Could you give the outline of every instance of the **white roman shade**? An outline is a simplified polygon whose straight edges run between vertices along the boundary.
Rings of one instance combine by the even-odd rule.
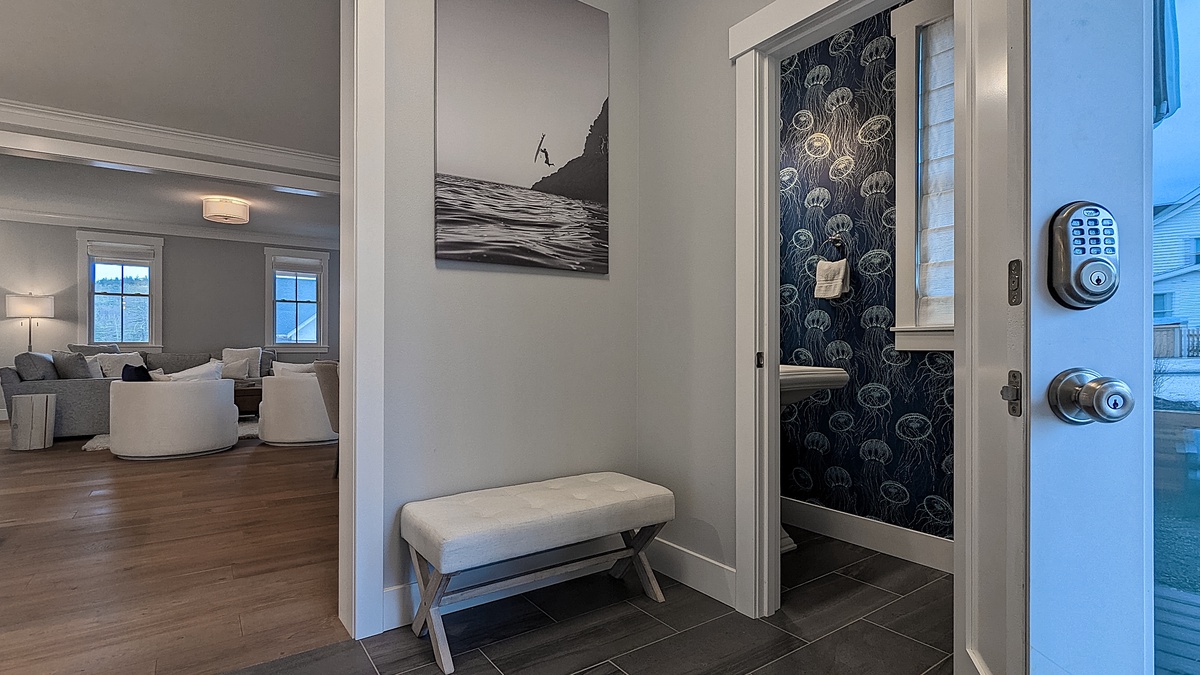
[[[271,255],[269,258],[271,269],[295,272],[322,273],[326,267],[323,259],[317,258],[300,257],[292,255]]]
[[[919,35],[918,202],[917,288],[918,292],[917,326],[953,326],[954,186],[954,133],[953,52],[954,42],[953,17],[947,17],[923,27]]]
[[[156,257],[158,247],[152,246],[135,244],[97,241],[88,241],[86,245],[87,255],[93,258],[104,260],[127,261],[153,261]]]

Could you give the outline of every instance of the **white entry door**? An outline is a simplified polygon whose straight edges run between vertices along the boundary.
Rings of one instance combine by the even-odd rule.
[[[958,298],[956,446],[956,673],[1140,673],[1154,671],[1153,537],[1152,235],[1151,152],[1154,1],[1031,0],[991,2],[956,1],[962,97],[972,117],[956,139],[966,159],[956,175],[968,186],[958,211],[967,226],[958,251]],[[1052,386],[1063,380],[1060,411],[1083,425],[1059,418],[1049,400]],[[1052,223],[1062,206],[1086,201],[1067,213],[1056,235]],[[1116,284],[1112,297],[1088,308],[1070,307],[1101,299]],[[1011,412],[1000,391],[1018,396]],[[1059,374],[1081,368],[1074,380]]]

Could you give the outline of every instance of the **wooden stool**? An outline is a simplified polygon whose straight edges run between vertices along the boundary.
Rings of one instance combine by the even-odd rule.
[[[56,394],[27,394],[12,396],[11,401],[12,408],[9,412],[11,431],[11,449],[15,451],[23,451],[49,448],[54,442],[54,432],[56,401]]]

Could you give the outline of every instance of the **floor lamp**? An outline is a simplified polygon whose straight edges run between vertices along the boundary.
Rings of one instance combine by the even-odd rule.
[[[54,297],[47,295],[18,295],[8,294],[5,299],[6,317],[11,318],[20,318],[28,321],[28,336],[29,342],[28,351],[32,352],[32,332],[33,318],[54,318]]]

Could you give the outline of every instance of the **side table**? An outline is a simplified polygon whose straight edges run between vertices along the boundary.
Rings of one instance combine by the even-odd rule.
[[[9,413],[11,429],[11,449],[15,451],[24,451],[48,448],[53,445],[56,403],[56,394],[27,394],[25,395],[14,395],[11,400],[12,409]]]

